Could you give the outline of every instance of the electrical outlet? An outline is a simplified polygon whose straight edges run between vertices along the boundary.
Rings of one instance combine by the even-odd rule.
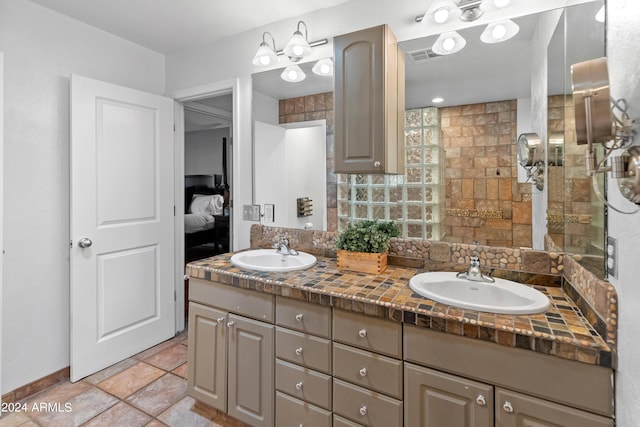
[[[612,277],[617,277],[617,239],[607,236],[606,255],[606,264],[607,276]]]
[[[272,223],[276,220],[274,220],[274,215],[275,205],[273,204],[265,204],[264,207],[264,222],[267,223]]]
[[[260,205],[243,205],[243,220],[248,221],[260,221]]]

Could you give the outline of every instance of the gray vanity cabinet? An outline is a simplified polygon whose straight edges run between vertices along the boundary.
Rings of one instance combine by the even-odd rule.
[[[404,403],[406,427],[439,427],[443,426],[460,427],[493,427],[494,420],[493,386],[459,377],[405,362],[405,399]]]
[[[607,418],[543,400],[512,391],[496,388],[496,406],[495,411],[496,427],[555,427],[559,426],[568,427],[613,427],[614,423],[612,419]]]
[[[195,398],[253,426],[269,427],[274,425],[274,343],[273,306],[273,296],[226,286],[219,286],[192,278],[190,282],[188,372],[188,394]]]
[[[404,54],[398,50],[396,38],[386,24],[371,28],[339,36],[334,38],[335,83],[334,102],[335,126],[335,173],[387,173],[400,174],[404,173],[403,149],[404,145]]]

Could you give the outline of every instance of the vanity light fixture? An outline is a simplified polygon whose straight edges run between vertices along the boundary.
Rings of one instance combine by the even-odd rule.
[[[456,4],[460,2],[455,3],[451,0],[434,0],[429,7],[423,16],[421,21],[424,23],[431,23],[442,24],[450,20],[460,17],[461,11]]]
[[[268,32],[264,32],[263,35],[262,40],[257,51],[253,58],[252,63],[257,66],[266,66],[272,63],[277,61],[277,58],[275,50],[275,41],[272,35]],[[271,38],[272,46],[267,43],[266,38],[267,34]]]
[[[433,52],[439,55],[445,55],[452,54],[461,50],[466,45],[466,41],[460,34],[455,31],[441,33],[435,42],[432,47]]]
[[[481,40],[485,43],[497,43],[505,41],[515,36],[519,31],[519,26],[511,20],[505,20],[488,24],[487,26],[481,35]]]
[[[311,47],[307,39],[308,37],[308,30],[304,21],[298,21],[297,28],[283,50],[285,55],[289,57],[291,61],[296,62],[300,61],[303,58],[311,53]],[[302,24],[304,27],[304,37],[300,29]]]
[[[306,78],[306,74],[303,71],[296,63],[285,68],[281,74],[281,78],[286,81],[293,83],[302,81]]]
[[[480,5],[479,7],[484,11],[493,11],[501,9],[509,5],[510,1],[511,0],[483,0]]]
[[[333,75],[333,70],[334,66],[333,62],[331,58],[325,58],[320,60],[313,66],[312,70],[316,75],[323,76],[329,76]]]

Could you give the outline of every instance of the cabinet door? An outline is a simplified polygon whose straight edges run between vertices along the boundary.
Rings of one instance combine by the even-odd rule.
[[[405,377],[405,425],[411,427],[417,426],[426,427],[488,427],[493,426],[493,387],[485,384],[442,373],[434,370],[405,363],[404,373]]]
[[[612,419],[589,413],[511,391],[496,388],[496,427],[503,427],[613,427],[614,423]],[[576,390],[576,393],[590,392],[587,390]]]
[[[398,53],[396,39],[386,24],[340,36],[334,38],[335,81],[334,105],[335,119],[335,171],[342,173],[403,173],[398,167],[399,108],[404,112],[404,105],[399,106],[398,93],[399,80],[404,86],[404,73],[401,80],[398,76]]]
[[[273,426],[274,408],[274,326],[269,324],[231,314],[229,314],[229,336],[228,403],[228,414],[240,420],[257,427]]]
[[[227,370],[226,323],[227,314],[226,312],[191,302],[189,306],[188,351],[188,394],[196,399],[201,401],[222,411],[226,411],[227,397],[226,368]]]

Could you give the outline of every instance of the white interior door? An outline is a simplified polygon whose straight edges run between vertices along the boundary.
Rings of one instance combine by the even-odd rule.
[[[71,243],[70,253],[71,275],[71,380],[75,381],[150,347],[174,335],[174,275],[173,103],[171,99],[74,75],[71,79]]]

